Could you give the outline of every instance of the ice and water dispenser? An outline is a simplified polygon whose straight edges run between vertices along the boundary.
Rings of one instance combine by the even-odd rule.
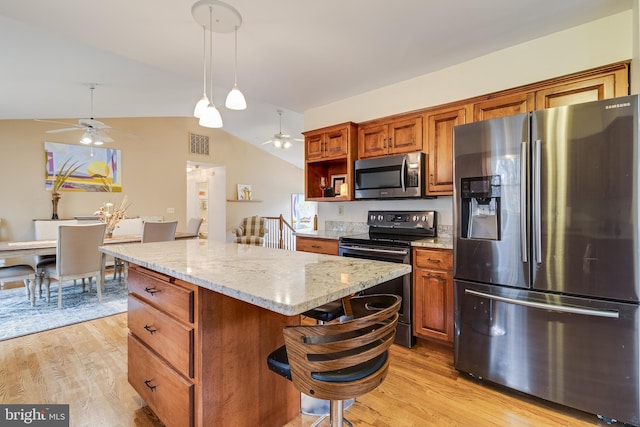
[[[461,178],[461,237],[471,239],[500,240],[500,208],[501,182],[499,174],[485,177]]]

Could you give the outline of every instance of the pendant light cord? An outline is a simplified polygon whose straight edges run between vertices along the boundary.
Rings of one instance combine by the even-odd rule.
[[[235,32],[235,49],[234,68],[234,87],[238,86],[237,85],[237,55],[238,51],[237,42],[237,33],[238,27],[236,24],[234,34]]]
[[[206,26],[204,25],[202,26],[203,30],[203,95],[206,96]]]
[[[213,30],[213,8],[210,4],[209,8],[210,12],[210,24],[209,28],[210,32],[210,68],[210,104],[213,105],[213,69],[212,46],[212,42],[213,36],[212,38]]]

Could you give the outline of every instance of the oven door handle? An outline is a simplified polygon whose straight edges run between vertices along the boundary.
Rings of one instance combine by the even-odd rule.
[[[407,255],[409,251],[405,250],[395,250],[385,249],[369,248],[358,246],[340,246],[341,249],[358,251],[365,252],[376,253],[380,253],[400,255]]]

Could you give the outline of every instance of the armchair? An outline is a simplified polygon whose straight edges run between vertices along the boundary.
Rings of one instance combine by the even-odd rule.
[[[236,237],[235,240],[236,243],[249,244],[262,246],[264,244],[264,240],[263,236],[268,233],[268,229],[265,226],[266,220],[258,216],[251,216],[253,217],[244,218],[241,222],[240,226],[233,230]]]

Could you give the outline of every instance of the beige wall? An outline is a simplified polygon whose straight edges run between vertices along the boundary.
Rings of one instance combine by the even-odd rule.
[[[597,67],[637,57],[634,26],[638,20],[633,18],[633,11],[628,11],[489,54],[445,69],[306,111],[303,124],[307,130],[347,121],[358,122],[464,99]],[[436,200],[357,202],[340,204],[334,203],[320,203],[318,211],[320,229],[326,220],[365,222],[367,209],[432,209],[438,211],[440,224],[452,225],[452,197],[440,197]],[[339,209],[343,205],[342,215]]]
[[[110,134],[115,141],[108,145],[122,150],[123,193],[83,193],[63,192],[59,207],[60,218],[70,218],[77,215],[90,215],[106,201],[119,202],[125,194],[133,204],[128,211],[129,216],[163,215],[166,220],[179,220],[178,231],[186,228],[186,165],[188,160],[226,166],[226,193],[228,199],[236,199],[236,183],[251,184],[254,197],[264,202],[247,204],[227,203],[226,227],[230,228],[238,224],[241,217],[256,214],[268,216],[290,215],[290,193],[303,192],[303,174],[301,170],[220,130],[200,127],[195,118],[127,118],[101,119],[115,130]],[[80,135],[76,132],[46,135],[45,130],[60,128],[65,126],[31,120],[0,120],[0,217],[3,221],[0,227],[0,240],[27,240],[33,238],[33,219],[46,219],[51,217],[51,192],[44,190],[44,142],[76,143]],[[189,132],[210,136],[210,156],[189,156],[187,141]],[[172,214],[166,211],[170,208],[176,211]]]

